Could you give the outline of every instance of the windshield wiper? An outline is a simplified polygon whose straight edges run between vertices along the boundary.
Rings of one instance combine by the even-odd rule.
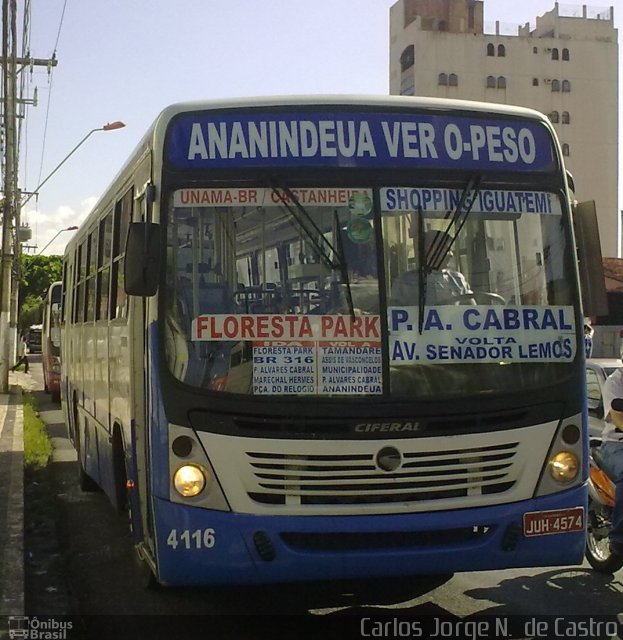
[[[288,186],[280,184],[272,177],[269,182],[272,191],[290,213],[293,219],[304,233],[326,265],[333,271],[339,271],[343,282],[346,288],[346,296],[349,313],[353,319],[355,316],[351,290],[347,267],[344,257],[343,247],[339,225],[339,220],[336,210],[334,224],[338,247],[334,247],[321,230],[293,192]],[[312,231],[307,227],[305,223],[310,224]],[[290,202],[294,203],[295,209],[291,206]]]
[[[417,213],[417,225],[418,251],[417,255],[418,289],[418,331],[421,336],[423,329],[424,316],[426,301],[426,295],[427,279],[430,269],[425,249],[424,232],[424,223],[421,206],[418,206]]]
[[[337,255],[337,251],[325,236],[295,195],[288,187],[277,183],[272,178],[270,181],[270,187],[272,191],[279,199],[281,203],[285,206],[300,229],[304,231],[307,238],[313,246],[327,266],[332,270],[338,270],[341,266],[332,259],[331,254]],[[305,225],[303,220],[310,224],[316,235]],[[322,240],[325,246],[320,243],[318,237]],[[290,202],[294,203],[295,209],[291,206]]]
[[[426,302],[426,292],[427,278],[429,274],[440,269],[444,263],[451,249],[467,219],[479,190],[480,176],[475,176],[470,179],[464,188],[457,204],[451,215],[444,218],[448,220],[446,228],[436,235],[432,244],[426,252],[424,238],[424,222],[421,206],[417,209],[418,235],[418,276],[419,280],[418,297],[418,333],[422,335]],[[453,227],[453,234],[448,233]]]
[[[440,269],[458,236],[467,219],[479,190],[480,176],[471,177],[463,190],[457,204],[448,221],[447,227],[440,233],[435,238],[429,249],[426,261],[429,266],[429,272]],[[454,227],[452,235],[449,231]]]
[[[334,212],[334,236],[336,236],[338,253],[340,272],[342,282],[345,286],[346,290],[346,297],[349,313],[353,319],[355,316],[350,281],[346,263],[339,218],[337,208]]]

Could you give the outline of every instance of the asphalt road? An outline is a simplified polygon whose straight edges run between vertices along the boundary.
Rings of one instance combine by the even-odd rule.
[[[329,628],[337,628],[336,637],[346,637],[342,624],[359,625],[366,616],[379,615],[431,620],[430,616],[447,616],[452,620],[473,620],[480,616],[609,616],[623,613],[623,569],[612,576],[599,575],[586,564],[581,566],[468,573],[446,576],[378,581],[372,584],[325,584],[247,589],[185,589],[145,590],[137,569],[126,520],[115,513],[102,493],[83,493],[78,489],[75,455],[67,439],[61,411],[42,390],[40,364],[33,362],[31,373],[41,414],[54,440],[56,452],[47,477],[32,490],[33,501],[48,510],[25,538],[30,559],[27,572],[26,612],[30,614],[71,614],[83,616],[87,637],[150,637],[166,628],[165,621],[175,621],[176,634],[157,637],[177,637],[183,622],[197,630],[196,616],[211,616],[210,632],[196,637],[227,638],[289,637],[294,630],[299,638],[304,630],[312,637],[327,638]],[[279,635],[276,626],[283,627],[285,616],[299,616]],[[131,627],[136,624],[143,631],[151,625],[150,635],[135,634]],[[489,634],[474,636],[466,633],[466,638],[505,637]],[[408,637],[426,637],[410,627]],[[535,633],[532,637],[562,637],[557,633],[552,636]],[[367,635],[357,626],[355,638]],[[394,629],[394,634],[381,637],[395,637],[405,635]],[[448,637],[461,637],[455,628]],[[567,637],[581,637],[572,629]],[[583,637],[612,638],[603,634]],[[264,617],[249,620],[256,614]],[[319,620],[324,626],[315,629]]]

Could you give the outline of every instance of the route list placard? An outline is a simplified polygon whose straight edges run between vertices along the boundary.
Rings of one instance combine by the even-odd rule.
[[[253,393],[259,395],[317,395],[369,395],[382,393],[382,370],[380,342],[331,341],[277,342],[253,342]]]
[[[380,316],[375,315],[355,317],[339,315],[245,314],[199,315],[192,323],[192,340],[197,341],[251,341],[253,346],[253,393],[259,395],[382,395],[382,362]]]

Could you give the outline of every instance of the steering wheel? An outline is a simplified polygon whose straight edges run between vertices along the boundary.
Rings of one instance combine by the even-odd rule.
[[[501,296],[497,294],[488,292],[473,292],[459,295],[453,298],[453,303],[456,305],[484,304],[493,305],[505,305],[506,303],[505,299]]]

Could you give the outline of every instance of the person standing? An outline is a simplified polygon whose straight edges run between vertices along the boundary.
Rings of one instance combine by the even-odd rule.
[[[605,465],[614,473],[615,481],[615,502],[612,517],[612,527],[609,535],[610,547],[612,553],[623,556],[623,412],[614,410],[612,406],[613,400],[623,398],[623,367],[613,372],[605,381],[603,391],[603,398],[605,414],[605,424],[602,434],[602,442],[600,449]],[[623,347],[621,355],[623,356]]]
[[[584,322],[584,337],[585,355],[587,359],[592,357],[593,345],[593,340],[594,330],[589,322]]]
[[[21,364],[24,364],[24,372],[28,374],[29,368],[28,353],[28,349],[26,341],[23,335],[20,338],[20,343],[18,346],[18,360],[12,368],[13,373]]]

